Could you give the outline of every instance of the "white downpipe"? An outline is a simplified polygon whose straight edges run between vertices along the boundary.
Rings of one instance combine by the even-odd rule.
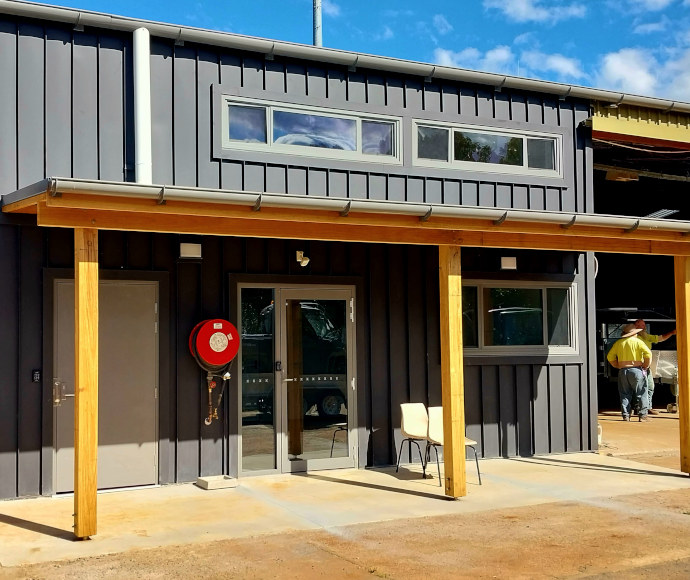
[[[321,0],[313,0],[313,45],[317,47],[322,47],[322,11]]]
[[[152,139],[151,116],[151,91],[150,68],[150,35],[147,28],[139,28],[133,31],[134,89],[134,111],[135,169],[135,182],[142,184],[152,184]]]

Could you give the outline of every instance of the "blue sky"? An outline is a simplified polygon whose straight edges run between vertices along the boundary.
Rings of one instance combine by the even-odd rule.
[[[433,2],[398,0],[323,0],[323,44],[328,47],[406,59],[615,90],[690,102],[690,0],[444,0]],[[312,0],[200,0],[192,1],[170,0],[61,0],[55,4],[96,11],[307,44],[312,42]]]

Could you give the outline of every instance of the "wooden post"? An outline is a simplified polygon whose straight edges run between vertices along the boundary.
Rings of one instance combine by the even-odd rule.
[[[98,231],[94,229],[75,228],[75,355],[74,468],[74,533],[77,538],[83,539],[95,534],[97,527],[97,458],[98,436],[98,293],[99,289],[98,266]]]
[[[690,474],[690,327],[689,323],[690,307],[690,258],[682,256],[675,256],[674,261],[676,315],[677,340],[679,402],[678,408],[680,428],[680,449],[681,471]]]
[[[445,494],[452,497],[466,496],[465,445],[465,425],[462,332],[462,295],[460,246],[439,246],[440,317],[441,337],[442,391],[444,431]]]

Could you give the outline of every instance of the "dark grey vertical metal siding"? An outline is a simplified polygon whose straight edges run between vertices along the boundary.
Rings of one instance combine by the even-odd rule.
[[[160,412],[160,482],[192,481],[198,476],[229,472],[235,463],[237,412],[228,402],[221,412],[227,421],[207,427],[202,424],[208,408],[203,376],[187,352],[187,338],[193,326],[203,318],[231,316],[227,273],[298,276],[308,284],[310,277],[360,277],[362,294],[357,305],[358,339],[358,408],[361,461],[368,466],[395,463],[400,443],[400,403],[411,401],[441,405],[438,282],[438,253],[435,247],[399,246],[227,238],[191,238],[202,243],[203,261],[182,261],[176,256],[182,236],[106,231],[100,233],[100,263],[103,271],[168,273],[171,286],[160,302],[173,305],[168,318],[161,319],[161,335],[169,341],[161,346]],[[6,378],[0,385],[0,498],[50,492],[51,423],[41,415],[53,410],[42,401],[50,392],[50,377],[44,373],[42,386],[31,382],[31,371],[46,359],[41,336],[43,293],[42,268],[71,268],[73,242],[70,230],[1,225],[0,240],[5,251],[0,256],[0,315],[5,323],[0,326],[0,361]],[[595,438],[596,396],[593,377],[585,371],[587,358],[595,354],[587,339],[588,330],[582,321],[580,359],[527,360],[523,357],[476,357],[465,355],[465,386],[467,434],[478,441],[483,457],[526,455],[591,449]],[[584,273],[590,276],[591,259],[566,253],[522,252],[519,257],[527,272],[575,273],[578,284],[584,284]],[[500,251],[463,250],[464,279],[496,273]],[[294,262],[294,251],[305,248],[312,261],[303,269]],[[581,312],[592,296],[580,291]],[[403,460],[411,459],[406,449]]]
[[[19,228],[0,225],[0,280],[0,321],[0,369],[2,369],[2,380],[0,380],[0,498],[17,497],[18,416],[18,377],[20,308],[19,303],[20,286],[19,249]]]
[[[221,188],[313,195],[423,202],[572,211],[584,211],[584,157],[580,154],[586,144],[577,125],[588,115],[587,103],[508,91],[498,92],[484,88],[439,81],[428,82],[363,70],[351,71],[337,67],[320,68],[316,65],[288,59],[263,60],[263,56],[188,45],[180,48],[167,41],[153,39],[152,76],[162,82],[153,93],[154,111],[160,106],[169,131],[177,135],[172,146],[166,131],[154,131],[154,156],[175,167],[174,176],[164,171],[156,181],[199,186],[215,183],[217,166]],[[275,101],[297,99],[309,104],[343,110],[375,110],[403,117],[408,123],[411,118],[445,119],[450,122],[511,127],[516,129],[559,133],[563,135],[564,180],[541,179],[536,186],[532,177],[450,170],[433,170],[410,166],[410,137],[405,129],[405,166],[400,166],[316,160],[297,156],[235,151],[218,160],[207,147],[210,125],[215,122],[214,131],[223,129],[213,117],[213,101],[207,98],[210,84],[215,82],[232,93]],[[173,114],[166,111],[172,102]]]
[[[133,125],[133,112],[131,106],[131,38],[111,31],[101,36],[96,33],[80,32],[52,23],[17,20],[3,16],[0,23],[0,100],[3,104],[0,119],[0,196],[50,176],[122,180],[132,176],[127,171],[132,162],[131,134]]]

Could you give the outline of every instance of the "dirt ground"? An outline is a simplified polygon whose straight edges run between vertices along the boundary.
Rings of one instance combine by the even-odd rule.
[[[156,578],[353,578],[548,578],[563,577],[690,578],[690,489],[641,494],[633,494],[584,502],[565,502],[481,513],[401,520],[336,528],[326,531],[288,533],[237,540],[135,551],[65,562],[40,564],[0,569],[0,578],[20,579],[123,578],[141,579]],[[657,453],[635,458],[649,464],[665,465],[678,459]]]

